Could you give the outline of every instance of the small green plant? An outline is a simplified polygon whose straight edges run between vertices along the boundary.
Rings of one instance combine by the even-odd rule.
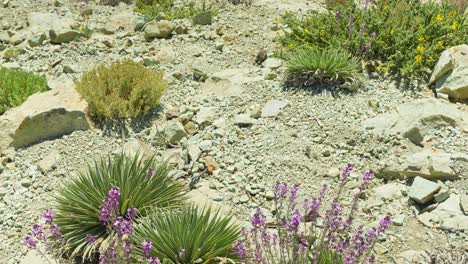
[[[167,82],[163,78],[163,72],[155,71],[145,68],[142,64],[134,62],[130,60],[114,62],[109,66],[102,65],[84,74],[80,80],[76,82],[76,89],[85,99],[89,104],[89,111],[92,117],[98,119],[118,119],[133,118],[145,113],[159,105],[159,100],[167,86]]]
[[[10,60],[24,53],[24,50],[20,49],[12,48],[8,49],[6,49],[3,53],[3,58],[7,60]]]
[[[189,0],[185,0],[178,4],[175,3],[175,0],[136,0],[135,11],[140,13],[148,17],[153,18],[162,17],[162,18],[171,20],[174,19],[178,19],[189,18],[201,13],[210,11],[214,15],[218,12],[215,5],[213,2],[205,0],[202,2],[201,6],[197,5],[195,1]]]
[[[293,83],[291,84],[306,86],[317,84],[325,83],[342,85],[348,83],[348,84],[355,83],[358,79],[360,67],[358,61],[347,52],[339,49],[328,48],[302,47],[286,54],[284,57],[289,74],[287,79]]]
[[[108,230],[105,217],[110,213],[110,209],[104,206],[113,201],[106,199],[110,190],[118,190],[119,195],[111,196],[118,200],[111,205],[119,205],[114,214],[123,217],[131,211],[134,218],[145,217],[151,208],[175,208],[181,206],[185,200],[184,187],[168,175],[169,169],[166,164],[157,164],[154,158],[144,160],[138,155],[131,159],[122,154],[111,157],[103,158],[89,165],[85,172],[80,172],[78,177],[66,183],[56,196],[56,212],[55,223],[59,226],[66,244],[65,250],[72,256],[82,256],[86,258],[92,258],[96,251],[98,246],[107,247],[115,235]],[[89,243],[89,237],[93,237],[93,243]]]
[[[47,81],[45,77],[36,75],[25,71],[9,69],[0,67],[0,114],[11,108],[19,105],[22,103],[31,95],[38,92],[42,92],[47,90]]]
[[[286,14],[283,18],[283,22],[290,29],[282,40],[283,45],[289,49],[293,49],[303,45],[308,45],[322,47],[340,47],[349,51],[352,55],[368,62],[375,71],[383,74],[387,72],[409,79],[427,79],[442,51],[450,47],[468,42],[468,21],[463,9],[464,5],[459,0],[447,1],[439,4],[434,1],[404,0],[371,1],[369,0],[360,5],[355,4],[353,0],[342,4],[338,4],[328,12],[322,13],[312,13],[303,18],[292,13]]]
[[[162,211],[156,211],[141,220],[135,229],[135,244],[142,245],[142,249],[143,255],[147,258],[156,257],[160,259],[162,263],[179,263],[183,264],[200,263],[216,263],[217,258],[225,257],[230,258],[235,258],[232,249],[232,245],[240,237],[240,230],[237,225],[233,224],[230,216],[222,216],[219,211],[213,213],[211,209],[200,209],[194,206],[191,206],[176,212]]]

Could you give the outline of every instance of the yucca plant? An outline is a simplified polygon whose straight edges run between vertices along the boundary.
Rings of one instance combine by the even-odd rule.
[[[285,54],[283,57],[286,61],[286,65],[289,73],[288,77],[288,81],[292,82],[294,85],[307,86],[324,83],[338,84],[341,85],[348,83],[356,83],[357,77],[359,74],[360,69],[358,61],[347,52],[339,49],[310,47],[303,47]]]
[[[96,245],[106,245],[112,235],[107,232],[106,226],[100,219],[100,207],[111,188],[120,188],[120,194],[118,201],[121,216],[124,216],[129,208],[136,208],[138,217],[146,216],[151,208],[174,208],[179,207],[184,203],[185,197],[183,186],[168,175],[169,168],[165,163],[157,164],[154,157],[144,160],[137,154],[133,159],[119,153],[119,155],[102,158],[89,165],[85,172],[80,172],[78,177],[66,183],[56,196],[56,224],[60,227],[66,243],[66,251],[72,256],[81,256],[86,259],[91,258],[96,251]],[[98,243],[87,243],[86,236],[93,236]]]
[[[224,216],[220,214],[219,210],[214,212],[209,208],[199,208],[195,206],[190,206],[178,211],[155,211],[146,217],[141,219],[135,230],[135,244],[140,245],[152,245],[142,249],[143,253],[147,258],[156,257],[160,259],[162,263],[179,263],[183,264],[202,263],[213,263],[220,258],[235,258],[232,251],[232,244],[239,238],[240,230],[238,226],[234,224],[231,216]]]

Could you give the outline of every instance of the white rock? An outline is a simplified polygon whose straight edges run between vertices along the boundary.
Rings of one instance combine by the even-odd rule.
[[[47,153],[49,154],[45,157],[37,164],[42,172],[45,173],[46,173],[56,168],[58,162],[61,158],[60,152],[56,150],[51,151],[53,152]]]
[[[282,66],[282,61],[280,59],[276,58],[267,58],[262,64],[263,67],[272,69],[276,69]]]
[[[177,119],[173,119],[169,121],[168,121],[165,127],[165,135],[169,143],[173,144],[177,144],[182,138],[187,136],[188,135],[183,126]]]
[[[45,92],[32,95],[21,105],[8,111],[0,117],[0,146],[0,150],[4,149],[10,146],[16,148],[27,146],[44,140],[62,136],[70,133],[76,130],[84,130],[90,128],[90,123],[85,114],[88,104],[78,93],[72,86],[67,88],[56,89]]]
[[[278,115],[284,107],[285,107],[289,104],[286,102],[285,102],[277,100],[269,100],[262,109],[261,116],[262,117],[274,117]]]
[[[436,183],[425,179],[421,177],[416,177],[413,182],[410,189],[409,193],[409,197],[414,200],[418,203],[423,204],[433,199],[435,193],[440,190],[441,187]]]

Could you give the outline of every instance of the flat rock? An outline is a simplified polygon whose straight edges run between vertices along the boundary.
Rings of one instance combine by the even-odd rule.
[[[151,157],[153,154],[152,149],[151,151],[151,146],[144,142],[138,139],[132,138],[134,139],[131,139],[123,145],[122,150],[124,154],[131,158],[133,158],[137,155],[141,156],[143,159],[147,159]]]
[[[468,80],[466,77],[468,74],[468,45],[464,44],[463,45],[455,46],[443,51],[434,69],[429,82],[429,86],[435,85],[436,92],[446,94],[453,98],[460,99],[468,99]]]
[[[76,130],[87,130],[91,125],[86,116],[86,112],[88,104],[74,88],[70,88],[57,89],[35,94],[31,96],[21,105],[7,111],[4,115],[0,116],[0,146],[0,150],[10,147],[18,148],[26,146],[48,139],[59,137],[70,133]]]
[[[184,127],[181,122],[180,123],[177,119],[173,119],[169,121],[168,121],[165,127],[164,132],[167,139],[170,144],[177,144],[182,138],[187,136],[189,134],[185,131]]]
[[[280,68],[282,66],[282,62],[281,59],[275,58],[267,58],[262,64],[262,65],[264,68],[275,69]]]
[[[46,33],[48,34],[50,30],[72,29],[72,26],[77,23],[71,18],[67,17],[62,17],[54,13],[33,12],[29,14],[28,19],[29,30],[33,33]]]
[[[460,196],[452,194],[447,200],[442,203],[434,210],[430,214],[434,222],[438,223],[439,228],[450,231],[468,231],[468,216],[464,215],[460,207]]]
[[[67,43],[71,42],[75,40],[82,35],[79,31],[70,29],[58,29],[56,30],[50,30],[49,32],[49,36],[51,43],[59,44],[63,43]]]
[[[35,252],[37,251],[33,250],[29,250],[25,257],[21,260],[20,264],[46,264],[55,263],[55,261],[53,257],[49,255],[46,255],[45,257]]]
[[[287,102],[276,100],[269,100],[262,109],[261,113],[261,117],[274,117],[278,115],[284,107],[285,107],[289,104]]]
[[[54,150],[49,153],[40,161],[37,164],[40,170],[44,173],[46,173],[56,168],[57,164],[61,158],[60,152],[56,150]]]
[[[96,31],[106,34],[112,34],[119,31],[130,32],[141,30],[144,25],[145,21],[144,17],[138,16],[130,12],[121,12],[111,15],[110,17],[106,17],[106,21],[99,23],[96,27]]]
[[[438,100],[434,98],[427,98],[423,99],[418,99],[408,103],[399,106],[395,112],[385,113],[364,121],[363,126],[365,129],[379,135],[388,135],[401,134],[415,144],[420,145],[426,135],[433,129],[442,129],[446,127],[458,127],[465,131],[468,131],[468,113],[458,109],[455,105]]]
[[[193,118],[193,121],[197,123],[200,127],[205,127],[211,125],[214,121],[216,117],[216,109],[213,107],[201,107],[199,111],[197,113]]]
[[[454,153],[434,152],[426,150],[421,151],[421,152],[409,154],[403,157],[400,163],[395,163],[391,162],[378,172],[378,176],[389,179],[399,179],[410,178],[418,176],[428,179],[435,180],[445,180],[463,178],[468,178],[468,155],[461,153]]]
[[[248,69],[237,69],[228,69],[215,73],[211,76],[205,82],[202,86],[202,94],[208,95],[212,95],[220,97],[229,96],[239,96],[244,92],[242,87],[244,84],[256,81],[261,80],[261,76],[256,77],[253,78],[249,76],[250,70]]]
[[[465,215],[468,215],[468,194],[462,194],[460,197],[460,206]]]
[[[375,198],[385,202],[396,200],[402,197],[402,191],[406,190],[406,185],[396,182],[391,182],[377,187],[373,189]]]
[[[192,24],[195,25],[211,25],[212,23],[212,13],[209,11],[195,15],[192,19]]]
[[[254,119],[249,116],[251,115],[245,114],[239,114],[235,119],[234,123],[240,127],[248,127],[253,125],[257,123],[257,120]]]
[[[425,179],[421,177],[416,177],[413,182],[410,189],[409,194],[408,196],[415,201],[420,204],[423,204],[432,200],[434,196],[434,194],[438,192],[439,191],[441,187],[436,183]]]

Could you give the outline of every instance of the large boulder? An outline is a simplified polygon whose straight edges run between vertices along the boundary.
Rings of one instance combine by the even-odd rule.
[[[250,77],[251,69],[243,68],[239,68],[237,69],[226,69],[219,72],[214,73],[211,77],[207,79],[201,88],[202,94],[207,95],[212,95],[220,97],[228,96],[240,96],[243,92],[243,84],[249,83],[261,80],[261,77]]]
[[[459,110],[455,105],[449,104],[433,98],[426,98],[415,100],[400,106],[393,112],[385,113],[364,121],[363,127],[373,133],[381,135],[396,134],[400,134],[415,144],[420,145],[429,132],[434,129],[439,129],[450,126],[453,127],[458,127],[465,131],[468,131],[468,113]]]
[[[29,14],[28,19],[29,30],[33,33],[47,33],[52,30],[72,29],[76,23],[72,18],[62,17],[54,13],[33,12]]]
[[[15,108],[9,110],[0,117],[0,151],[8,147],[20,148],[48,139],[59,137],[77,130],[84,130],[90,128],[90,124],[85,114],[88,104],[73,87],[65,87],[61,89],[56,89],[45,92],[32,95],[21,105]]]
[[[96,26],[96,31],[106,34],[112,34],[120,30],[127,32],[131,32],[141,30],[145,23],[146,22],[144,17],[133,14],[133,12],[129,12],[125,11],[127,12],[122,12],[114,14],[109,17],[105,17],[105,21],[100,22]]]
[[[152,21],[146,24],[144,31],[144,36],[147,41],[151,41],[156,38],[160,39],[163,38],[169,38],[177,25],[174,22],[165,20],[160,20],[162,21]]]
[[[468,45],[464,44],[463,45],[455,46],[444,51],[441,55],[434,69],[429,82],[429,87],[434,86],[437,92],[446,94],[455,99],[468,99],[468,78],[465,76],[468,76]]]

